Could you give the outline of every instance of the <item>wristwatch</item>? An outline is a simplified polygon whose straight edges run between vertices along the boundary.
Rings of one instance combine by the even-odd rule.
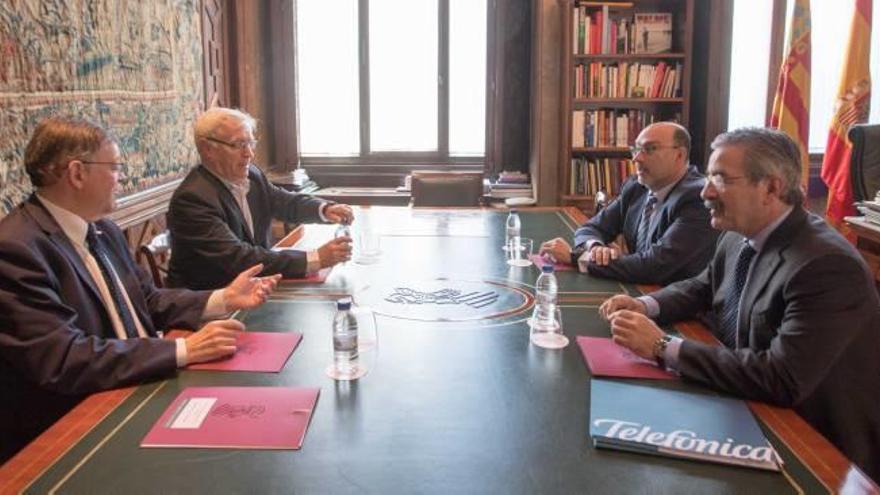
[[[653,345],[653,354],[655,358],[660,366],[665,368],[665,364],[664,360],[666,348],[671,341],[672,337],[668,334],[664,334],[656,340]]]

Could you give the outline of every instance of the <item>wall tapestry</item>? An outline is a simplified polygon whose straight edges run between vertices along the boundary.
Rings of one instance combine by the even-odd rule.
[[[30,194],[31,184],[23,168],[23,152],[30,134],[41,119],[56,114],[69,114],[83,116],[102,123],[118,140],[128,165],[128,176],[121,178],[119,197],[135,194],[183,176],[198,160],[192,141],[192,121],[203,106],[202,51],[198,0],[1,0],[0,5],[0,218]]]

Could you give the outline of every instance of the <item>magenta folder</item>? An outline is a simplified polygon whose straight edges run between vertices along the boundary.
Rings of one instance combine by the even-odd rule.
[[[528,257],[540,271],[544,265],[549,264],[549,260],[543,257],[542,255],[533,254]],[[562,263],[557,261],[553,264],[555,272],[568,271],[576,271],[575,266],[568,264]]]
[[[641,358],[627,349],[616,344],[609,338],[578,336],[577,341],[583,356],[593,376],[603,376],[633,378],[662,379],[670,380],[677,379],[675,375],[659,367],[653,362]]]
[[[326,280],[333,267],[326,267],[328,268],[323,268],[312,274],[302,278],[283,278],[280,282],[287,283],[324,283]]]
[[[187,365],[188,370],[250,371],[257,372],[279,372],[302,339],[302,334],[295,332],[272,333],[268,332],[242,332],[238,337],[236,353],[229,357],[214,361]]]
[[[183,390],[166,410],[141,442],[141,447],[172,447],[258,449],[300,449],[313,412],[320,389],[308,387],[191,387]]]

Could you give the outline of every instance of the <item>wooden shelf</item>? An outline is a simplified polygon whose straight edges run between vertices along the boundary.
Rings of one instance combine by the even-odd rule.
[[[574,134],[582,132],[600,136],[600,142],[632,142],[640,130],[649,123],[661,120],[676,119],[686,127],[689,121],[691,93],[690,89],[694,46],[693,39],[696,0],[651,0],[643,2],[625,2],[615,6],[609,18],[611,22],[633,16],[639,12],[671,13],[672,38],[670,51],[662,53],[574,53],[573,40],[577,39],[577,26],[578,6],[589,7],[583,12],[591,16],[606,3],[580,2],[576,0],[561,0],[563,15],[560,32],[561,39],[561,114],[560,155],[557,192],[561,202],[587,208],[595,201],[594,193],[598,188],[610,193],[617,192],[620,184],[633,169],[629,148],[616,146],[584,146],[584,141]],[[596,77],[611,77],[605,72],[610,67],[637,63],[656,67],[661,63],[678,70],[678,90],[673,98],[589,98],[583,97]],[[602,70],[598,73],[585,70],[589,64],[600,65]],[[620,84],[631,86],[628,72]],[[616,131],[626,133],[625,139],[616,140]],[[579,43],[578,51],[583,51],[583,43]],[[572,148],[573,141],[582,146]],[[617,126],[618,118],[626,119]],[[572,194],[579,189],[583,194]]]
[[[578,154],[579,153],[617,154],[622,153],[629,153],[630,149],[627,147],[581,147],[577,148],[571,148],[572,153]]]
[[[577,98],[572,100],[576,104],[623,104],[627,105],[640,104],[651,104],[655,103],[674,104],[682,104],[685,100],[682,98]]]
[[[667,60],[671,59],[680,60],[685,60],[685,54],[677,52],[666,52],[668,53],[650,54],[574,54],[572,55],[575,60],[593,60],[617,62],[622,62],[644,60]]]

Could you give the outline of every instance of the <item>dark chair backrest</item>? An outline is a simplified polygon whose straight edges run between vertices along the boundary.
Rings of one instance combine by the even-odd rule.
[[[156,287],[160,288],[165,287],[165,276],[167,275],[168,263],[170,256],[170,233],[166,230],[153,237],[149,243],[140,246],[139,253],[145,260]]]
[[[483,174],[478,172],[413,172],[411,185],[413,201],[413,206],[427,206],[434,207],[457,206],[467,207],[472,206],[479,206],[483,193]]]
[[[880,187],[880,124],[863,124],[852,126],[848,134],[849,138],[852,143],[850,170],[853,193],[853,199],[857,201],[873,200]]]

